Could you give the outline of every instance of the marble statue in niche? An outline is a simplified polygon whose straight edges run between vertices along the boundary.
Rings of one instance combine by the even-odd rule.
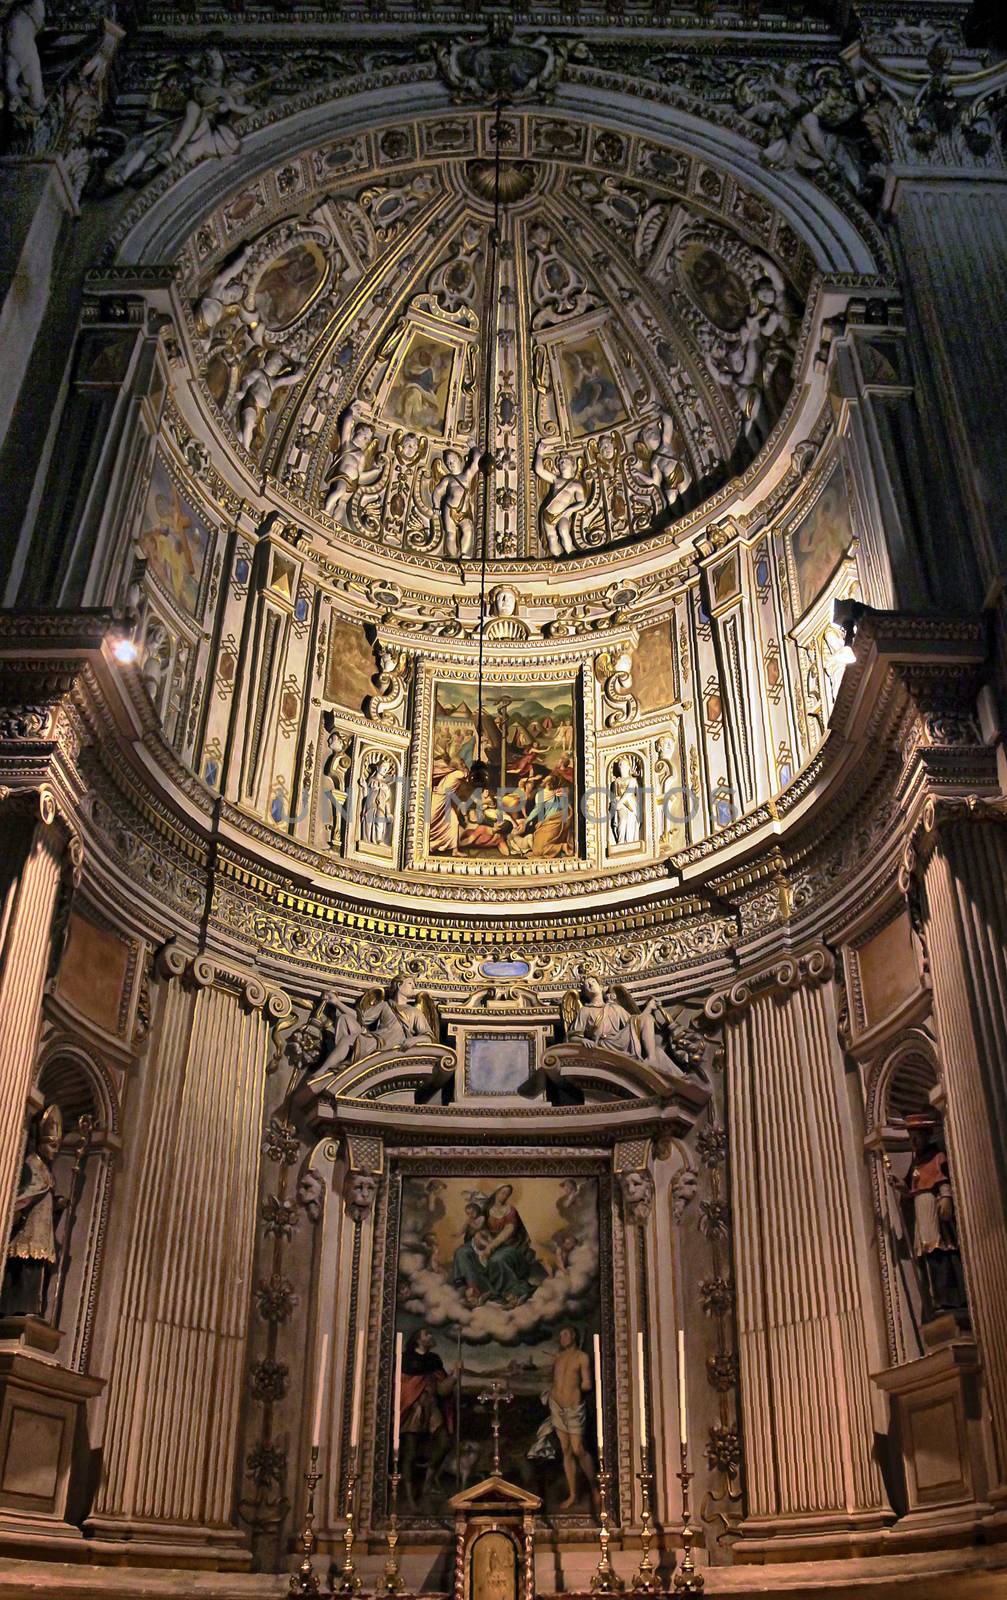
[[[325,1007],[334,1018],[331,1048],[309,1078],[310,1086],[321,1089],[341,1066],[389,1051],[405,1052],[437,1042],[439,1021],[435,1004],[429,995],[419,994],[413,979],[400,975],[390,983],[386,992],[371,989],[352,1005],[333,993],[326,995]]]
[[[386,752],[369,752],[364,759],[364,769],[360,779],[361,797],[360,831],[359,838],[361,843],[386,849],[391,847],[394,832],[396,783],[398,774],[397,764],[393,756]]]
[[[640,1008],[625,989],[618,985],[604,986],[599,978],[590,976],[583,981],[580,991],[568,991],[562,1002],[562,1016],[566,1041],[610,1050],[643,1062],[674,1080],[692,1077],[705,1084],[709,1082],[705,1061],[707,1042],[693,1027],[675,1028],[661,1003],[653,996]]]
[[[910,1114],[904,1118],[911,1144],[911,1157],[908,1171],[903,1179],[889,1172],[889,1181],[909,1211],[912,1225],[911,1246],[923,1293],[931,1314],[964,1311],[967,1305],[948,1157],[939,1142],[938,1124],[935,1117],[924,1114]]]
[[[561,452],[550,461],[547,440],[539,439],[533,459],[533,472],[548,487],[539,509],[539,527],[542,540],[553,557],[576,553],[577,546],[575,536],[579,516],[589,502],[589,489],[576,458],[571,454]]]
[[[640,767],[639,758],[632,756],[621,756],[612,763],[609,782],[609,826],[611,843],[616,846],[630,846],[638,844],[641,838],[642,808],[642,787],[638,775]]]
[[[5,1315],[44,1315],[48,1286],[58,1260],[56,1227],[69,1201],[56,1193],[53,1168],[61,1148],[63,1137],[63,1118],[58,1106],[50,1105],[34,1120],[13,1206],[13,1222],[7,1246],[6,1270],[0,1300],[0,1312]]]

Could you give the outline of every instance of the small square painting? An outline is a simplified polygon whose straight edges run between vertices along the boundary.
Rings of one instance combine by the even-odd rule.
[[[451,381],[456,351],[455,346],[415,328],[410,336],[383,407],[385,419],[412,430],[440,435],[445,433]]]
[[[202,574],[211,536],[207,527],[179,493],[160,459],[155,462],[143,515],[139,544],[146,557],[151,574],[185,611],[194,615],[198,606]]]
[[[560,348],[560,363],[572,435],[580,436],[612,427],[626,420],[627,413],[607,355],[597,333],[593,333]]]
[[[505,1038],[486,1036],[471,1038],[468,1043],[466,1069],[466,1087],[470,1093],[482,1095],[501,1095],[514,1094],[526,1084],[531,1071],[531,1048],[529,1039]]]

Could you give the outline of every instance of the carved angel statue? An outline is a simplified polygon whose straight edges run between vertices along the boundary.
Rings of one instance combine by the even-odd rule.
[[[238,319],[243,324],[249,345],[262,346],[265,331],[251,293],[242,281],[242,274],[254,246],[250,243],[245,245],[225,262],[210,282],[196,305],[197,324],[209,336],[226,320]]]
[[[717,342],[707,357],[712,376],[732,390],[744,419],[743,433],[755,444],[767,435],[772,422],[773,410],[769,391],[774,374],[781,361],[790,354],[792,327],[786,304],[785,283],[777,267],[765,257],[759,257],[765,270],[751,285],[747,316],[738,331]]]
[[[251,450],[254,437],[275,396],[280,390],[294,385],[304,377],[306,370],[303,366],[291,363],[290,358],[281,350],[273,349],[259,359],[245,375],[235,401],[235,409],[239,420],[241,441],[247,450]]]
[[[324,509],[341,525],[352,530],[351,499],[359,489],[371,487],[379,481],[384,471],[384,463],[376,461],[380,446],[371,423],[360,420],[360,404],[354,400],[342,413],[338,426],[338,442],[330,464]]]
[[[326,1056],[309,1078],[311,1087],[322,1088],[341,1066],[387,1051],[405,1051],[437,1042],[439,1031],[437,1007],[429,995],[418,995],[412,978],[401,976],[392,981],[385,993],[378,989],[367,991],[353,1006],[331,992],[325,998],[325,1006],[335,1018],[333,1042]]]
[[[706,1042],[696,1029],[674,1030],[666,1012],[654,996],[640,1009],[626,989],[617,985],[605,988],[597,977],[586,977],[579,992],[569,991],[562,1001],[562,1015],[567,1040],[616,1051],[643,1062],[672,1078],[698,1077],[702,1082],[709,1082],[704,1061]]]
[[[636,445],[636,453],[640,463],[638,474],[645,483],[657,490],[667,510],[671,510],[679,498],[692,484],[692,474],[683,451],[676,447],[675,421],[669,413],[663,411],[660,417],[645,424],[640,433]]]
[[[469,508],[470,491],[479,469],[480,451],[475,444],[464,458],[459,450],[447,449],[439,462],[434,462],[431,472],[433,487],[431,493],[431,507],[439,523],[445,557],[454,561],[470,559],[475,551],[475,524]]]
[[[540,534],[552,557],[575,553],[576,547],[574,535],[578,517],[584,510],[590,498],[589,486],[581,475],[580,461],[567,454],[561,454],[551,466],[546,459],[547,440],[539,439],[533,458],[533,472],[550,487],[539,509]]]

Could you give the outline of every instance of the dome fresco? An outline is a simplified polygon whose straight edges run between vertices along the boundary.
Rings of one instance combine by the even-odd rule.
[[[509,113],[502,125],[501,238],[496,283],[487,283],[488,237],[493,220],[493,122],[488,116],[405,125],[304,155],[235,195],[201,226],[181,257],[192,353],[204,406],[244,459],[269,477],[281,499],[339,547],[379,547],[384,557],[462,563],[476,552],[484,492],[493,497],[489,559],[525,563],[624,548],[668,533],[754,458],[786,405],[812,267],[789,225],[724,174],[683,153],[599,129]],[[488,375],[495,465],[486,486],[477,467]]]

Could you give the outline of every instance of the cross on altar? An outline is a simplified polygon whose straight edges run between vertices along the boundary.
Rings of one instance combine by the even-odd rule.
[[[506,1385],[498,1379],[492,1379],[488,1386],[478,1397],[479,1406],[491,1405],[493,1414],[492,1423],[493,1445],[493,1471],[495,1475],[500,1476],[500,1456],[499,1451],[500,1429],[500,1406],[513,1400],[513,1394]]]

